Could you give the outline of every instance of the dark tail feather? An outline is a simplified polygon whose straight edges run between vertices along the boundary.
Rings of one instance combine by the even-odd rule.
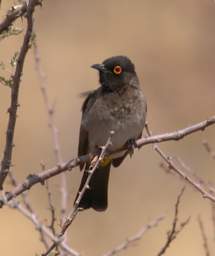
[[[91,207],[96,210],[98,211],[102,211],[106,210],[108,203],[108,185],[110,169],[111,163],[103,167],[101,166],[96,169],[91,178],[89,186],[90,188],[86,190],[78,206],[84,209],[87,209]],[[79,193],[83,187],[85,183],[88,176],[88,173],[85,171],[83,175],[79,189]],[[78,194],[75,198],[77,199]]]

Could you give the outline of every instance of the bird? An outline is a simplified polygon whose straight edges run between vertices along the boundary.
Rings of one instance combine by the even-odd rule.
[[[103,61],[102,64],[95,64],[90,67],[97,70],[99,74],[99,88],[89,92],[82,105],[82,115],[79,136],[78,157],[93,152],[97,149],[105,144],[110,136],[110,132],[114,132],[111,138],[111,144],[108,149],[112,152],[121,149],[127,145],[134,146],[135,140],[141,137],[145,124],[147,109],[147,105],[145,96],[140,85],[138,77],[136,73],[134,63],[126,56],[120,55],[111,57]],[[108,185],[111,166],[118,167],[123,161],[129,153],[128,150],[106,158],[99,165],[94,172],[89,182],[88,187],[85,191],[79,203],[78,207],[83,210],[91,208],[97,211],[106,211],[108,204]],[[80,169],[84,171],[78,192],[76,196],[75,202],[87,179],[89,172],[90,162],[80,164]]]

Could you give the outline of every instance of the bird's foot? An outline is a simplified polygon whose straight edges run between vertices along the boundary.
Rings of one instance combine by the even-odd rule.
[[[133,139],[129,139],[126,144],[128,150],[128,154],[129,154],[131,158],[134,153],[134,149],[137,147],[136,140],[132,138]]]

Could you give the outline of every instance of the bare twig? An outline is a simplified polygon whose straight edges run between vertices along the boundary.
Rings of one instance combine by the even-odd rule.
[[[22,2],[24,3],[14,6],[12,6],[10,10],[8,12],[5,18],[0,24],[0,34],[9,29],[12,24],[17,18],[21,17],[25,14],[27,10],[27,6],[25,2]]]
[[[28,201],[27,195],[26,193],[22,193],[21,196],[23,200],[23,202],[26,208],[32,213],[34,212],[34,211],[31,205],[30,204],[29,199]],[[10,171],[8,175],[10,179],[12,186],[15,187],[19,184],[18,183],[15,177],[11,171]]]
[[[69,171],[70,170],[76,166],[81,162],[79,158],[76,159],[67,161],[60,166],[56,166],[52,168],[45,170],[37,174],[31,174],[26,178],[24,182],[18,185],[10,192],[6,193],[6,197],[7,201],[9,201],[13,198],[19,195],[28,190],[34,185],[39,183],[42,184],[48,179],[61,173],[65,171]],[[4,199],[3,201],[1,197],[0,200],[0,206],[3,206],[4,204]],[[89,154],[82,159],[89,159]]]
[[[9,204],[10,203],[5,203],[11,208],[16,209],[19,211],[33,223],[38,230],[42,230],[42,233],[48,237],[53,241],[59,244],[59,245],[68,255],[73,256],[79,256],[79,253],[74,250],[63,242],[60,243],[60,239],[52,234],[52,232],[44,225],[38,219],[34,214],[29,211],[19,203],[14,200]]]
[[[54,152],[57,163],[60,166],[63,162],[60,144],[59,136],[59,132],[55,124],[55,111],[54,107],[50,103],[47,88],[47,78],[45,74],[42,69],[40,56],[39,51],[36,40],[34,40],[34,42],[33,46],[34,52],[35,68],[37,72],[40,83],[40,89],[43,97],[44,103],[46,107],[48,119],[48,125],[51,130],[52,134],[53,141],[54,147]],[[66,174],[64,171],[61,175],[61,223],[65,222],[64,221],[65,215],[67,208],[67,200],[68,196],[67,189]]]
[[[212,217],[213,228],[214,236],[214,241],[215,239],[215,204],[213,203],[211,203]]]
[[[208,190],[204,187],[204,183],[200,182],[199,183],[200,179],[198,179],[198,180],[193,177],[191,177],[188,175],[174,163],[173,158],[167,155],[159,148],[157,144],[154,144],[153,148],[160,156],[165,162],[168,166],[169,170],[173,170],[176,173],[182,178],[186,181],[199,192],[202,194],[203,198],[206,198],[212,201],[213,202],[215,202],[215,198],[214,193],[211,192],[211,188],[208,189]],[[148,126],[148,124],[146,124],[146,130],[149,137],[153,137],[151,132]]]
[[[94,152],[90,153],[91,154],[81,156],[77,158],[67,161],[63,163],[59,166],[58,165],[46,170],[36,174],[32,174],[27,177],[24,182],[20,184],[10,192],[6,193],[6,197],[8,201],[24,192],[24,191],[28,190],[33,186],[39,183],[43,184],[46,180],[63,172],[68,171],[79,165],[80,163],[84,163],[90,160]],[[136,141],[136,142],[139,147],[149,144],[159,143],[165,141],[169,141],[174,140],[174,136],[169,136],[169,134],[175,134],[176,138],[178,134],[183,134],[183,137],[189,135],[192,129],[192,133],[196,132],[202,129],[206,129],[210,125],[215,124],[215,116],[214,116],[202,122],[175,132],[157,135],[150,136],[146,138],[142,138]],[[177,168],[170,158],[165,155],[161,151],[161,154],[159,153],[168,165],[179,174],[182,178],[186,180],[207,198],[214,202],[215,202],[215,197],[211,194],[207,192],[199,185],[193,183],[192,179],[187,176],[184,172]],[[4,200],[0,199],[0,207],[4,205]],[[187,133],[183,132],[185,131],[190,131]],[[111,153],[114,154],[115,152]],[[126,149],[121,149],[124,150]]]
[[[215,160],[215,151],[213,150],[212,149],[209,143],[208,143],[205,139],[202,143],[205,149],[210,156]]]
[[[187,182],[196,190],[202,194],[203,198],[206,198],[210,200],[214,203],[215,203],[215,196],[209,191],[197,180],[193,177],[191,177],[185,173],[182,169],[178,168],[176,164],[174,162],[171,157],[167,156],[157,145],[154,145],[154,149],[169,166],[169,169],[174,171],[176,173]]]
[[[47,240],[47,236],[48,237],[53,241],[57,241],[59,239],[58,238],[53,236],[55,235],[51,233],[41,221],[40,222],[37,215],[30,204],[29,199],[28,201],[27,195],[23,193],[22,196],[24,207],[21,203],[17,202],[14,198],[12,201],[13,202],[9,204],[9,203],[5,201],[5,204],[11,208],[18,210],[18,211],[26,217],[34,224],[40,235],[41,242],[43,243],[46,249],[50,248]],[[73,252],[73,250],[68,246],[64,242],[62,245],[62,250],[66,251],[69,255],[74,255]],[[9,176],[11,180],[12,185],[15,186],[16,186],[17,182],[16,179],[11,172],[9,172]],[[4,198],[6,194],[4,192]]]
[[[61,165],[63,161],[62,156],[60,145],[59,134],[59,132],[55,124],[55,111],[54,106],[50,104],[47,87],[47,78],[45,74],[42,69],[40,56],[39,51],[36,40],[34,40],[33,48],[34,50],[34,55],[35,67],[40,83],[40,88],[43,98],[45,106],[47,111],[48,121],[48,125],[52,133],[53,142],[54,146],[54,152],[57,164],[60,166]],[[66,174],[64,171],[61,175],[61,223],[65,222],[64,221],[66,211],[67,207],[67,189]],[[52,202],[51,195],[48,184],[46,181],[47,185],[48,197],[50,212],[51,210],[51,222],[50,227],[54,235],[55,233],[56,235],[55,227],[56,215],[54,206]],[[55,248],[58,250],[58,247]],[[65,236],[65,240],[66,242],[66,238]]]
[[[3,189],[3,185],[4,181],[7,176],[11,164],[13,145],[13,141],[16,122],[17,115],[18,101],[19,91],[22,73],[25,59],[27,53],[29,49],[29,45],[31,40],[32,35],[33,23],[33,14],[35,7],[38,3],[38,0],[31,0],[27,8],[26,15],[27,23],[27,27],[22,46],[20,52],[18,56],[17,63],[14,75],[12,76],[11,95],[11,101],[10,106],[8,110],[9,116],[8,124],[7,128],[6,141],[3,158],[1,163],[0,176],[0,189]]]
[[[160,223],[164,218],[164,216],[160,216],[151,222],[141,228],[142,229],[138,231],[138,233],[128,238],[113,249],[108,252],[102,255],[105,256],[113,256],[123,251],[128,249],[131,246],[137,241],[141,239],[146,232],[155,227],[159,225]]]
[[[159,167],[164,170],[167,174],[175,174],[171,172],[168,165],[165,163],[161,161],[159,164]]]
[[[90,189],[89,184],[93,174],[98,166],[105,156],[105,154],[111,142],[112,135],[115,134],[111,131],[110,137],[108,139],[106,143],[101,149],[99,156],[95,156],[91,161],[91,164],[89,168],[88,173],[89,174],[82,189],[79,193],[77,198],[75,202],[72,210],[68,215],[64,223],[63,224],[62,229],[59,235],[58,236],[59,239],[63,237],[69,227],[77,215],[80,209],[82,208],[79,208],[79,204],[83,196],[87,189]],[[58,243],[54,242],[50,247],[42,256],[47,256],[57,245],[58,247]]]
[[[101,149],[100,155],[93,158],[91,162],[91,166],[89,167],[88,174],[89,174],[82,189],[79,193],[77,198],[74,204],[74,206],[71,212],[66,219],[62,228],[61,235],[63,235],[67,229],[74,219],[77,213],[77,210],[79,210],[79,204],[83,196],[87,189],[90,189],[89,184],[93,174],[98,166],[105,156],[107,150],[111,143],[111,140],[113,133],[112,131],[111,134],[106,143]]]
[[[187,174],[187,175],[191,176],[193,181],[198,184],[203,188],[208,191],[211,195],[215,196],[215,189],[211,183],[209,182],[205,182],[201,177],[197,176],[195,172],[193,172],[191,168],[183,161],[181,160],[183,159],[177,158],[176,157],[177,162],[181,165]]]
[[[215,116],[213,116],[209,118],[208,119],[194,125],[192,125],[183,129],[169,133],[165,133],[160,135],[156,135],[145,138],[142,138],[137,141],[137,146],[140,147],[147,144],[158,143],[164,142],[167,141],[176,140],[176,141],[181,139],[189,135],[198,131],[203,131],[208,127],[215,124]]]
[[[161,249],[157,255],[158,256],[160,256],[164,254],[169,247],[172,242],[182,230],[188,223],[190,219],[191,218],[189,218],[183,222],[181,222],[179,228],[177,228],[178,220],[179,206],[181,198],[184,192],[184,187],[180,192],[177,198],[177,200],[175,206],[175,211],[173,220],[172,225],[172,227],[170,231],[168,231],[167,235],[167,239],[164,245]]]
[[[49,183],[46,181],[46,186],[48,198],[49,209],[51,214],[51,221],[49,227],[54,235],[56,234],[55,226],[56,218],[56,214],[52,199],[52,195],[49,187]]]
[[[45,182],[48,197],[48,201],[50,213],[51,214],[50,219],[50,225],[48,226],[54,235],[56,235],[55,225],[56,221],[56,213],[52,198],[52,195],[50,190],[48,181]],[[56,255],[59,255],[59,249],[57,245],[56,250]],[[49,246],[44,249],[48,250]]]
[[[53,105],[50,104],[47,88],[47,78],[45,74],[42,69],[41,65],[41,61],[39,53],[39,51],[35,38],[33,45],[35,65],[35,68],[37,72],[40,83],[40,88],[43,98],[45,106],[47,111],[48,121],[48,125],[52,132],[53,141],[54,147],[54,151],[56,160],[59,165],[64,161],[62,161],[62,157],[59,139],[59,132],[55,124],[55,116],[54,118],[55,111]]]
[[[30,215],[31,213],[33,217],[34,215],[34,218],[38,219],[38,218],[29,201],[26,193],[23,193],[22,195],[23,203],[26,208],[26,209],[29,213]],[[46,236],[43,231],[42,229],[37,229],[40,235],[40,239],[41,241],[44,245],[46,249],[50,246],[49,245],[47,241]],[[11,170],[8,175],[10,179],[11,183],[13,186],[17,186],[17,181],[15,177],[12,173]],[[17,209],[22,213],[23,213],[22,209],[23,207],[21,206],[19,207],[12,207],[16,209]],[[17,201],[16,203],[18,204]],[[15,200],[14,198],[13,200]],[[11,205],[10,206],[11,208]]]
[[[203,242],[203,247],[205,252],[205,256],[210,256],[209,245],[208,247],[208,242],[204,227],[202,220],[200,216],[198,216],[198,222],[201,233],[202,238]]]

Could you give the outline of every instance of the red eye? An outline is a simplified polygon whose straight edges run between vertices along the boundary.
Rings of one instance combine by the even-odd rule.
[[[117,75],[121,74],[122,73],[122,69],[121,66],[118,65],[114,67],[113,72]]]

